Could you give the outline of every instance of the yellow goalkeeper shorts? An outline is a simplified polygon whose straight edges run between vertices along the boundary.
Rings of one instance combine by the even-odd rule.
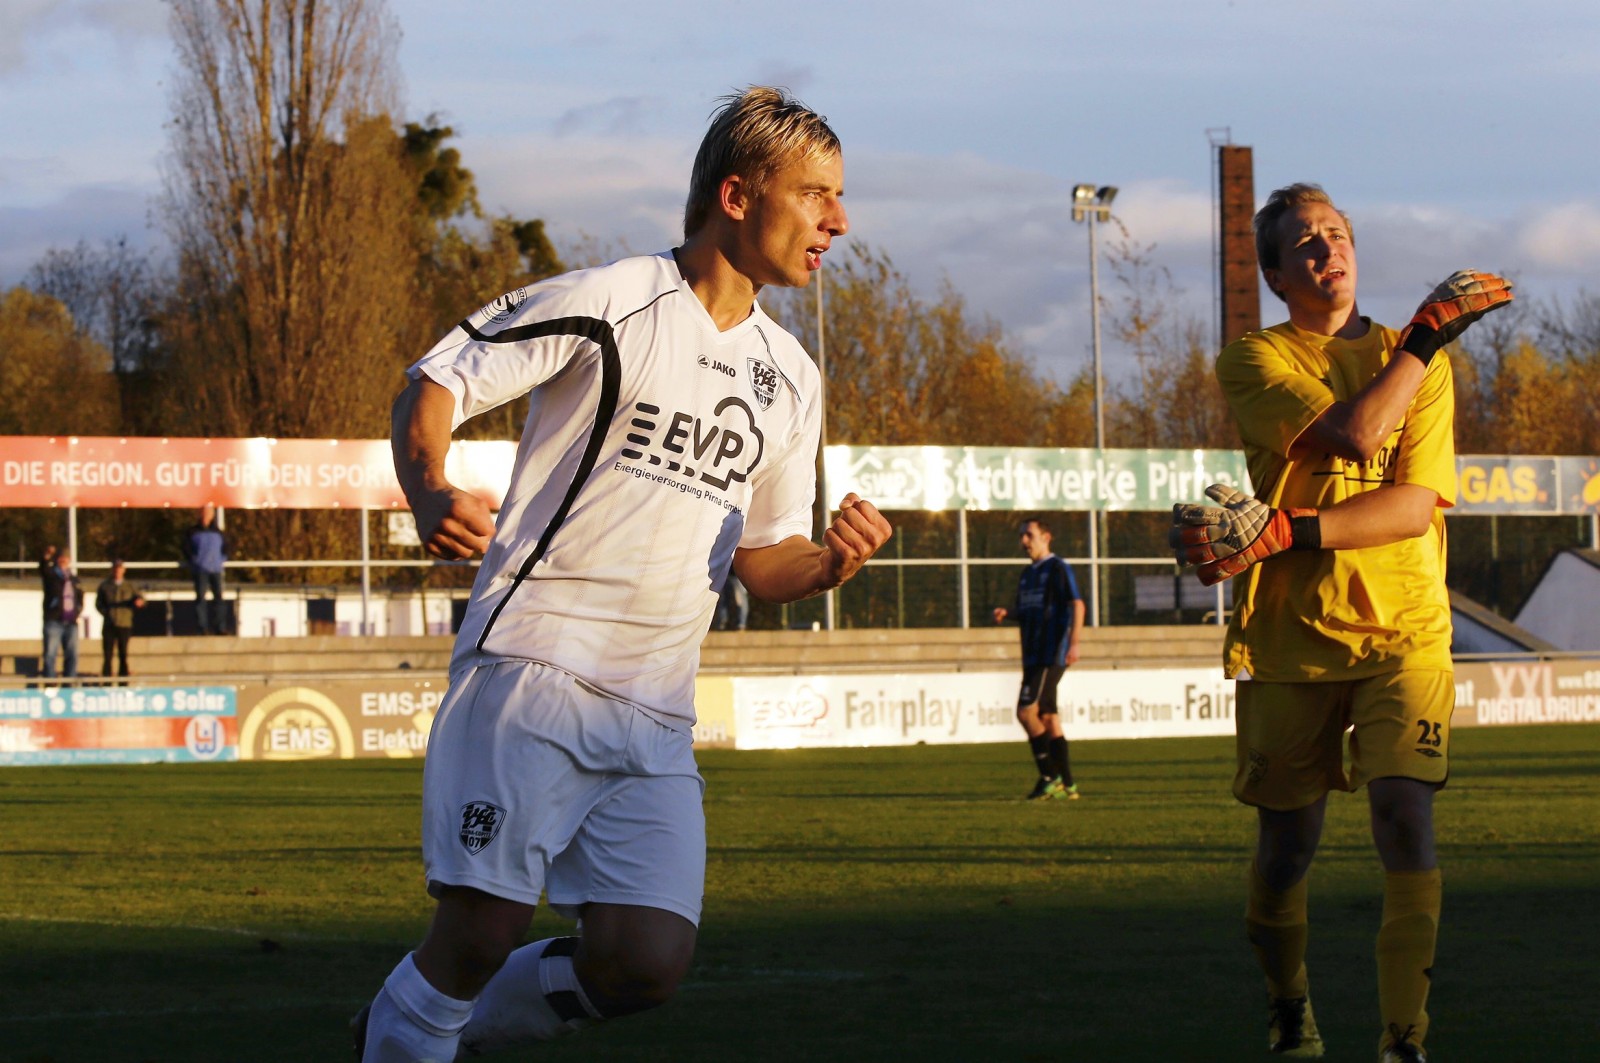
[[[1450,721],[1456,699],[1452,672],[1433,669],[1406,669],[1356,680],[1329,682],[1267,682],[1248,680],[1237,683],[1237,768],[1232,792],[1242,803],[1287,812],[1308,806],[1332,790],[1354,790],[1375,778],[1402,777],[1443,786],[1448,776]],[[1344,735],[1349,732],[1349,771],[1345,770]]]

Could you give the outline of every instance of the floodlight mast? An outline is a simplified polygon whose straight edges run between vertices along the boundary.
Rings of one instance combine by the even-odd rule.
[[[1099,314],[1098,261],[1095,224],[1111,220],[1110,207],[1119,190],[1114,186],[1098,186],[1088,183],[1078,183],[1073,189],[1072,221],[1087,222],[1089,238],[1094,409],[1095,417],[1095,447],[1098,453],[1105,448],[1103,384]],[[1090,529],[1091,571],[1091,594],[1095,604],[1090,623],[1098,627],[1101,611],[1101,604],[1098,553],[1100,511],[1096,510],[1092,516]]]

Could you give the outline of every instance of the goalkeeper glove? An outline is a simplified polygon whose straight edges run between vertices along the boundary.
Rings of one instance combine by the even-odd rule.
[[[1199,564],[1198,575],[1203,584],[1210,586],[1237,575],[1266,558],[1288,549],[1320,549],[1321,540],[1320,521],[1315,509],[1276,509],[1221,483],[1208,486],[1206,494],[1221,506],[1175,504],[1169,542],[1180,564]]]
[[[1514,297],[1510,283],[1498,276],[1473,270],[1460,270],[1440,283],[1421,304],[1412,320],[1401,334],[1397,348],[1415,356],[1426,366],[1436,352],[1455,339],[1471,324],[1486,314],[1509,303]]]

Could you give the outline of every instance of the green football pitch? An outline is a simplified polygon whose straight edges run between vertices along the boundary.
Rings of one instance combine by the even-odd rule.
[[[1077,743],[1073,754],[1084,800],[1038,804],[1020,800],[1032,780],[1024,745],[702,754],[711,840],[705,913],[697,962],[671,1006],[507,1059],[640,1061],[1229,1061],[1265,1058],[1262,987],[1242,935],[1243,879],[1253,817],[1229,797],[1230,739]],[[420,764],[408,761],[0,769],[0,1060],[44,1063],[349,1061],[346,1022],[421,932],[428,912],[416,851]],[[1600,949],[1600,726],[1458,731],[1453,778],[1436,806],[1447,893],[1432,1004],[1437,1062],[1596,1059],[1595,959]],[[1330,1060],[1373,1060],[1377,1030],[1372,952],[1381,883],[1360,795],[1335,795],[1312,883],[1311,980]],[[541,909],[536,937],[565,927]]]

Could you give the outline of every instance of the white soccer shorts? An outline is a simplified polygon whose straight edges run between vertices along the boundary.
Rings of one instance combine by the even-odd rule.
[[[455,677],[433,723],[424,770],[422,851],[429,890],[436,897],[443,886],[463,886],[532,905],[544,894],[553,909],[574,920],[587,902],[647,906],[671,911],[699,925],[705,869],[704,783],[694,761],[691,735],[670,728],[630,704],[607,697],[563,671],[531,661],[489,661]]]

